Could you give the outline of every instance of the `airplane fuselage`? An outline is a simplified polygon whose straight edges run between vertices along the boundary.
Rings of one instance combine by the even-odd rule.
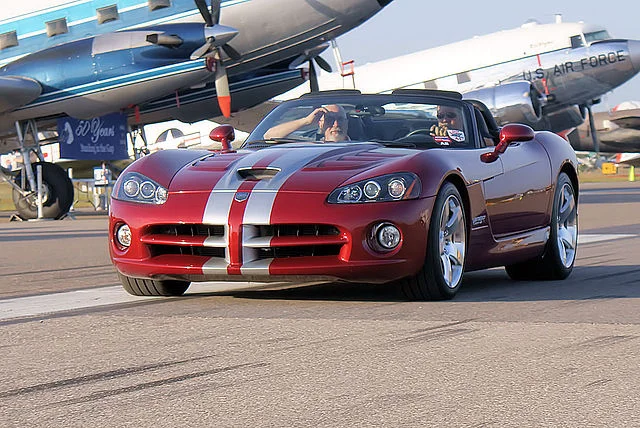
[[[558,23],[552,24],[529,23],[515,29],[497,32],[442,46],[355,67],[355,87],[363,92],[384,93],[399,89],[435,89],[456,91],[485,102],[491,108],[499,123],[517,121],[527,123],[539,129],[550,129],[557,132],[571,128],[582,122],[585,114],[584,107],[597,102],[601,96],[627,81],[640,71],[640,40],[611,39],[604,28],[582,23]],[[343,77],[339,72],[320,75],[319,86],[324,90],[352,87],[352,77]],[[296,97],[306,90],[303,86],[282,95],[283,99]]]
[[[205,58],[190,59],[189,55],[205,42],[204,22],[193,0],[174,0],[166,3],[170,6],[151,10],[149,1],[126,0],[115,3],[118,18],[100,24],[101,1],[79,1],[31,13],[0,22],[0,32],[8,41],[0,51],[0,76],[26,76],[39,82],[42,87],[41,96],[27,104],[0,114],[0,132],[13,132],[15,120],[53,117],[65,114],[80,118],[97,116],[184,91],[213,79],[213,73]],[[288,71],[288,63],[305,52],[353,28],[380,10],[388,1],[366,0],[309,2],[296,0],[226,0],[221,3],[221,24],[239,30],[229,44],[242,55],[238,60],[223,56],[229,80],[266,67],[278,67],[292,82],[291,87],[303,81],[299,73]],[[184,42],[178,46],[163,46],[147,41],[147,36],[154,33],[178,37]],[[51,35],[49,23],[62,19],[67,32]],[[9,44],[12,33],[16,36],[15,46]],[[220,111],[211,111],[208,117],[216,116]],[[283,16],[295,16],[296,19],[283,20]]]

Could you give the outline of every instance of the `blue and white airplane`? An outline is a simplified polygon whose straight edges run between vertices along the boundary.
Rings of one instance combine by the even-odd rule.
[[[222,115],[254,106],[302,83],[308,78],[298,65],[308,61],[311,78],[315,77],[313,62],[326,69],[329,65],[318,56],[328,45],[329,41],[357,26],[378,12],[393,0],[212,0],[209,6],[205,0],[32,0],[19,4],[4,4],[0,26],[0,154],[21,150],[26,166],[17,178],[3,167],[0,176],[14,186],[14,201],[21,218],[36,217],[36,181],[29,153],[39,153],[42,131],[55,129],[57,119],[65,116],[87,119],[115,112],[125,112],[134,126],[174,119],[191,122]],[[50,164],[43,164],[44,217],[59,218],[68,212],[73,197],[72,186],[63,170]]]

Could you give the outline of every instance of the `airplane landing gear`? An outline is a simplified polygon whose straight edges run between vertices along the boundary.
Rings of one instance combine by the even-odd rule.
[[[9,172],[2,168],[2,177],[13,187],[12,198],[20,218],[24,220],[40,218],[58,219],[62,218],[68,213],[74,199],[74,190],[72,181],[61,167],[52,163],[44,162],[38,138],[38,133],[35,121],[30,120],[25,122],[16,122],[16,135],[20,145],[24,166],[16,175],[14,171]],[[39,166],[42,174],[41,200],[39,205],[39,200],[37,180],[37,172]],[[25,142],[26,133],[31,133],[32,140],[28,146]],[[36,154],[39,161],[32,164],[31,157],[32,152]],[[42,210],[38,211],[41,204]]]
[[[31,164],[34,176],[36,174],[37,166],[41,164],[42,170],[42,214],[43,218],[59,219],[68,213],[73,202],[74,194],[73,184],[63,169],[57,165],[47,162],[39,162]],[[12,194],[13,201],[20,217],[25,220],[38,218],[38,211],[37,200],[38,196],[37,189],[33,190],[29,182],[23,175],[24,169],[15,178],[14,182],[19,188],[14,187]]]

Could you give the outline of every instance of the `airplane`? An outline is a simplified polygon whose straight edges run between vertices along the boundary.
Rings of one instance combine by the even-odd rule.
[[[358,66],[353,71],[346,67],[335,73],[319,73],[318,85],[324,90],[356,88],[366,93],[386,93],[398,89],[437,89],[461,92],[465,98],[481,100],[490,108],[499,125],[511,122],[525,123],[537,130],[550,130],[564,136],[593,115],[592,106],[599,103],[602,96],[630,79],[640,71],[640,40],[612,39],[606,29],[600,26],[581,22],[575,23],[564,22],[558,14],[554,23],[546,24],[530,21],[517,28],[497,32],[421,51]],[[275,98],[290,99],[308,91],[308,85],[304,84]],[[592,150],[599,152],[598,139],[592,139]]]
[[[600,153],[640,153],[640,103],[627,101],[620,104],[608,111],[594,113],[593,118],[599,144]],[[567,139],[576,150],[583,151],[590,151],[592,148],[592,140],[591,127],[588,120],[567,135]]]
[[[328,68],[328,64],[318,56],[329,45],[329,41],[359,25],[384,8],[391,0],[212,0],[209,6],[205,0],[123,0],[106,3],[100,0],[36,0],[2,7],[6,10],[19,10],[16,15],[0,17],[0,153],[21,152],[25,167],[17,173],[1,166],[0,177],[12,185],[14,202],[21,218],[61,218],[67,213],[73,199],[73,186],[63,169],[43,161],[40,144],[57,141],[56,120],[65,116],[89,120],[116,112],[124,113],[133,132],[140,131],[145,124],[175,119],[192,122],[232,113],[256,105],[298,85],[309,78],[305,69],[299,67],[302,63]],[[36,170],[42,170],[45,203],[36,205]]]

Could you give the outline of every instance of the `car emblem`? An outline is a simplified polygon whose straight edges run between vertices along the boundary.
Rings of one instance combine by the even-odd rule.
[[[238,202],[242,202],[248,199],[249,195],[249,192],[237,192],[234,197],[234,200]]]

